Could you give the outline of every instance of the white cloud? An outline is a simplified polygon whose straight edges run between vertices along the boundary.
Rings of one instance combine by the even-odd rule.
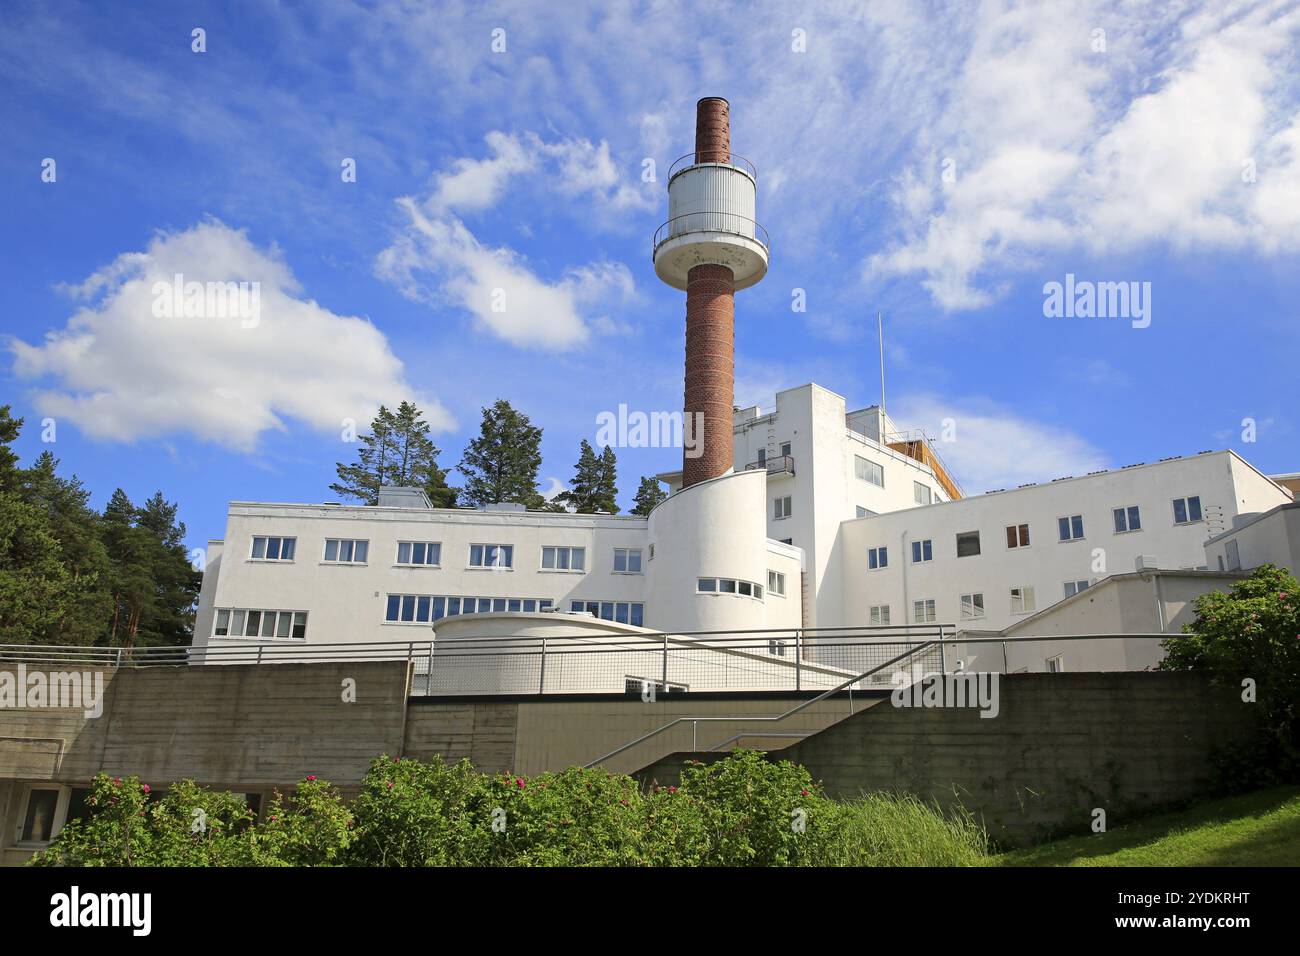
[[[894,178],[901,239],[867,261],[869,277],[919,273],[936,303],[949,310],[983,306],[1001,294],[998,277],[1027,265],[1043,253],[1074,249],[1106,254],[1158,243],[1173,248],[1220,248],[1252,243],[1267,251],[1300,248],[1297,205],[1300,189],[1300,121],[1285,81],[1294,57],[1300,14],[1292,5],[1262,3],[1200,14],[1145,28],[1138,10],[1097,3],[1076,3],[1046,18],[1026,8],[989,6],[977,22],[946,105],[927,118],[929,129],[917,137],[920,157]],[[1091,30],[1107,26],[1107,52],[1092,51]],[[1243,164],[1250,159],[1257,164],[1259,184],[1243,183]],[[943,159],[955,161],[956,180],[945,184],[940,175]]]
[[[458,214],[481,211],[497,204],[505,195],[513,176],[535,172],[545,176],[546,188],[614,211],[644,207],[646,195],[623,181],[610,156],[608,144],[573,139],[547,143],[532,134],[523,138],[494,131],[486,137],[492,155],[484,159],[459,159],[435,183],[433,191],[422,203],[408,196],[396,201],[407,218],[398,234],[377,258],[376,269],[380,277],[392,282],[409,298],[436,304],[450,301],[468,311],[485,331],[516,346],[561,351],[583,346],[594,332],[618,331],[620,323],[602,310],[625,303],[636,294],[631,272],[621,263],[602,260],[569,268],[558,280],[548,281],[535,273],[520,254],[507,247],[490,248],[478,240]]]
[[[277,251],[257,248],[245,234],[212,219],[183,232],[156,234],[144,252],[127,253],[67,291],[86,301],[61,330],[51,331],[40,345],[9,339],[18,376],[35,381],[37,406],[43,414],[72,422],[92,437],[123,442],[185,432],[244,452],[254,448],[262,431],[285,428],[284,418],[296,419],[325,432],[341,432],[345,418],[364,428],[380,404],[416,399],[435,430],[455,427],[451,415],[433,398],[420,395],[405,379],[403,368],[380,331],[366,319],[337,315],[307,297]],[[155,283],[171,284],[178,273],[188,282],[259,282],[260,309],[254,325],[238,317],[156,317]]]
[[[984,399],[961,399],[951,402],[929,394],[911,394],[890,405],[889,414],[900,427],[922,428],[934,442],[934,446],[968,495],[1066,476],[1079,476],[1109,467],[1104,453],[1084,438],[1068,430],[1038,422]],[[941,440],[950,421],[952,441]]]

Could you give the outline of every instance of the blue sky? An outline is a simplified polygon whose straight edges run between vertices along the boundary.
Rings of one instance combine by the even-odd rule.
[[[1294,3],[1170,8],[1163,4],[712,4],[563,4],[399,4],[320,2],[308,4],[8,3],[0,43],[4,177],[0,397],[29,421],[18,450],[28,461],[47,446],[104,501],[117,485],[139,501],[158,488],[179,502],[194,547],[222,534],[228,500],[330,501],[334,464],[355,454],[339,437],[343,418],[368,422],[377,404],[415,396],[435,425],[444,465],[456,463],[484,405],[504,396],[544,428],[542,488],[570,478],[580,438],[594,439],[600,411],[680,408],[685,301],[653,276],[649,243],[667,208],[664,177],[642,181],[648,158],[658,173],[691,148],[695,99],[710,94],[731,100],[733,148],[759,168],[758,216],[774,240],[768,278],[737,298],[737,402],[772,406],[774,390],[815,381],[864,406],[879,397],[875,311],[885,311],[889,410],[898,423],[938,433],[945,417],[956,421],[956,440],[940,449],[969,492],[1230,446],[1268,474],[1300,470],[1297,436],[1300,272],[1300,13]],[[197,281],[259,281],[262,311],[257,326],[153,316],[151,285],[177,272]],[[1151,283],[1151,325],[1138,329],[1126,318],[1045,318],[1043,285],[1069,273],[1081,280]],[[640,476],[680,465],[673,449],[619,450],[625,508]],[[507,289],[506,311],[491,311],[491,289]],[[40,420],[56,421],[56,442],[42,444]],[[191,50],[194,28],[206,30],[206,53]],[[807,311],[791,311],[793,289],[805,290]],[[1242,419],[1256,421],[1255,442],[1243,442]],[[44,159],[55,159],[55,182],[41,181]]]

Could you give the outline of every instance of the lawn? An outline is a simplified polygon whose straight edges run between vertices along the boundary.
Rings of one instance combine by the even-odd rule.
[[[993,866],[1300,866],[1300,787],[1288,786],[1199,804],[1180,812],[1151,817],[1099,834],[1068,838],[990,857]]]

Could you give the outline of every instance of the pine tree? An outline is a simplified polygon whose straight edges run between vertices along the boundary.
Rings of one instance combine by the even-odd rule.
[[[142,609],[134,643],[146,645],[179,645],[188,643],[193,627],[194,613],[202,576],[191,564],[185,544],[186,525],[176,520],[178,505],[167,501],[159,490],[136,511],[136,527],[149,535],[149,567],[154,586],[152,598]]]
[[[527,416],[517,411],[505,400],[499,399],[489,408],[483,409],[480,435],[468,444],[458,468],[467,478],[461,497],[468,506],[476,506],[498,503],[522,503],[530,510],[542,510],[548,504],[537,489],[537,477],[541,462],[540,445],[542,429],[533,426]]]
[[[361,436],[357,462],[351,465],[336,463],[337,483],[331,484],[330,489],[344,496],[360,499],[363,504],[374,505],[378,503],[380,488],[387,486],[417,487],[423,489],[435,507],[451,508],[456,506],[458,489],[446,485],[447,470],[438,467],[439,450],[428,436],[429,428],[417,406],[404,400],[395,413],[381,405],[368,434]]]
[[[634,506],[631,512],[632,515],[647,516],[659,504],[667,499],[668,495],[662,488],[658,480],[652,477],[642,477],[634,499]]]

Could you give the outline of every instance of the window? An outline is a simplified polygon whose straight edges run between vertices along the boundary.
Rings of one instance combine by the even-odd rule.
[[[881,606],[872,606],[869,610],[869,623],[873,626],[886,626],[890,624],[890,606],[885,605]]]
[[[441,542],[428,542],[398,541],[396,563],[400,565],[423,566],[441,566]]]
[[[790,442],[785,442],[780,445],[780,455],[786,457],[790,457],[792,453],[791,449],[792,447]]]
[[[59,789],[33,788],[29,792],[26,810],[20,838],[21,843],[47,843],[53,838],[54,818],[60,793]]]
[[[1201,503],[1198,495],[1173,500],[1174,524],[1186,524],[1200,521],[1202,517]]]
[[[653,560],[655,556],[655,544],[651,542],[648,546],[648,560]]]
[[[867,553],[868,559],[868,570],[875,570],[882,569],[888,566],[888,560],[887,547],[879,547],[875,548],[869,548]]]
[[[757,450],[757,463],[760,465],[766,465],[766,448],[764,447]]]
[[[583,601],[575,600],[571,602],[571,611],[578,613],[585,612],[602,619],[639,627],[644,626],[644,604],[637,602]]]
[[[874,516],[878,513],[861,506],[855,506],[855,518],[862,518]]]
[[[1113,508],[1114,533],[1123,533],[1141,530],[1139,506],[1129,506],[1125,508]]]
[[[579,547],[551,546],[543,546],[542,551],[542,561],[541,566],[543,570],[566,571],[581,572],[585,570],[585,548]]]
[[[931,561],[933,556],[932,545],[932,539],[925,539],[912,542],[912,563],[921,563]]]
[[[724,578],[699,578],[697,582],[697,591],[705,593],[715,593],[736,594],[761,599],[763,592],[763,585],[748,581]]]
[[[253,536],[251,556],[255,560],[278,561],[293,561],[297,538],[289,537],[279,537]]]
[[[554,605],[551,599],[497,598],[465,596],[390,594],[386,598],[385,623],[426,625],[444,618],[465,614],[518,612],[531,613],[548,610]]]
[[[716,592],[718,588],[718,580],[715,578],[699,578],[697,585],[698,591],[703,592]]]
[[[472,544],[470,548],[470,556],[469,567],[474,568],[498,568],[511,569],[513,561],[513,545],[479,544]]]
[[[1063,587],[1064,597],[1068,598],[1088,588],[1090,583],[1086,580],[1073,581],[1065,582]]]
[[[961,594],[961,619],[966,620],[981,619],[985,617],[984,598],[983,593]]]
[[[769,640],[769,654],[776,656],[785,656],[786,652],[786,641]]]
[[[927,505],[932,503],[932,490],[927,486],[919,482],[914,482],[914,501],[918,504]]]
[[[855,455],[855,467],[856,477],[882,487],[884,486],[883,467],[860,456]]]
[[[971,531],[956,534],[956,547],[957,557],[978,556],[981,552],[979,531]]]
[[[614,562],[613,569],[615,573],[639,574],[642,570],[641,549],[623,549],[615,548],[614,553]]]
[[[368,554],[368,541],[351,539],[326,539],[323,560],[328,563],[366,563]]]
[[[290,639],[305,639],[307,616],[307,611],[290,611],[238,609],[216,609],[213,636]]]
[[[774,518],[779,519],[788,518],[792,512],[791,504],[792,500],[790,495],[774,499]]]
[[[1036,609],[1034,591],[1033,586],[1022,586],[1010,588],[1011,612],[1015,614],[1029,613]]]
[[[784,574],[770,569],[767,573],[768,584],[767,585],[769,593],[784,597],[786,593],[786,579]]]
[[[784,539],[780,539],[780,543],[793,546],[793,538],[786,538]]]
[[[1030,542],[1029,528],[1028,524],[1006,526],[1006,537],[1008,549],[1014,549],[1029,546]]]
[[[1058,518],[1058,528],[1059,540],[1062,542],[1080,539],[1084,537],[1083,520],[1081,514]]]
[[[1058,673],[1063,672],[1063,655],[1057,655],[1046,660],[1046,671],[1049,673]]]
[[[936,621],[935,599],[925,599],[913,601],[913,623],[932,623]]]

